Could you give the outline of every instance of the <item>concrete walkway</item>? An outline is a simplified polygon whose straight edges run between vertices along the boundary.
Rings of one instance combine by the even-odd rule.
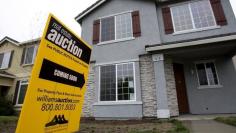
[[[174,118],[181,121],[190,120],[212,120],[218,117],[225,117],[236,116],[236,114],[214,114],[210,115],[182,115],[178,117]]]
[[[236,127],[235,127],[221,123],[217,122],[213,120],[185,120],[187,121],[183,121],[183,123],[190,131],[190,133],[236,133]]]

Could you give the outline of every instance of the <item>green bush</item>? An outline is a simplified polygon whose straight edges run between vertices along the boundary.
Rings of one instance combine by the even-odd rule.
[[[11,101],[7,100],[6,98],[0,97],[0,116],[7,116],[14,115],[15,114],[14,107]]]

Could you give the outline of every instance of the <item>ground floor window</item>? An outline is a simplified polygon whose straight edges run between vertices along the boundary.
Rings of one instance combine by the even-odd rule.
[[[121,64],[118,64],[102,66],[100,68],[100,101],[124,101],[135,100],[135,94],[134,75],[134,63],[125,63]]]
[[[24,101],[25,95],[27,90],[28,84],[28,80],[23,80],[19,81],[19,84],[18,91],[16,104],[18,105],[22,105]]]
[[[219,85],[219,81],[216,68],[215,65],[215,63],[213,62],[204,62],[202,63],[197,63],[196,65],[197,73],[200,87],[201,86],[210,86]]]

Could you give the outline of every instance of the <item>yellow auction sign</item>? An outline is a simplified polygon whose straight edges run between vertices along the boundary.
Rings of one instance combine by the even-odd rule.
[[[80,117],[84,100],[84,96],[86,89],[86,81],[88,76],[88,72],[91,53],[91,47],[77,36],[56,18],[50,14],[39,47],[35,63],[32,72],[24,103],[22,109],[18,123],[16,132],[19,133],[67,133],[74,132],[79,130]]]

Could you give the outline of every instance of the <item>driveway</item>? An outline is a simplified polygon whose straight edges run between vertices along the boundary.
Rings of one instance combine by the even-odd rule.
[[[183,121],[183,123],[190,131],[190,133],[236,133],[236,127],[235,127],[221,123],[217,122],[213,120],[185,120],[187,121]]]

